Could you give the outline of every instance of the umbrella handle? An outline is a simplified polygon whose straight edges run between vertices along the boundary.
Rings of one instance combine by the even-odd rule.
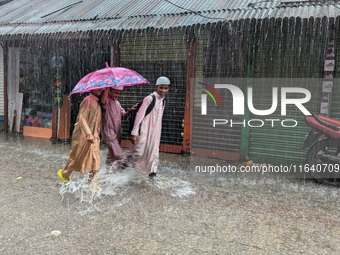
[[[108,62],[105,62],[106,68],[109,68]]]

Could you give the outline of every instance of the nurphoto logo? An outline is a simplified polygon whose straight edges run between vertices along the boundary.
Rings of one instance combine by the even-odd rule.
[[[207,113],[207,96],[206,94],[202,94],[202,104],[201,113],[202,115],[206,115]],[[222,107],[222,101],[219,95],[215,89],[209,85],[201,82],[199,82],[199,83],[208,88],[216,95]],[[215,104],[216,107],[217,105],[216,101],[213,95],[207,90],[203,88],[199,88],[208,94],[211,97]]]
[[[236,116],[245,114],[245,97],[242,90],[237,86],[230,84],[215,84],[214,87],[205,83],[199,82],[211,91],[204,88],[200,89],[208,94],[201,94],[201,115],[208,115],[207,104],[207,95],[209,95],[217,107],[216,100],[210,91],[213,92],[220,102],[221,107],[223,105],[220,96],[215,89],[225,89],[232,94],[232,113]],[[304,105],[306,103],[311,99],[311,94],[308,89],[299,87],[280,87],[280,96],[281,116],[287,116],[287,105],[293,105],[305,115],[311,115]],[[275,123],[280,122],[282,127],[295,127],[299,123],[294,119],[263,119],[256,119],[244,120],[241,122],[233,122],[232,119],[224,119],[213,119],[213,126],[230,124],[230,128],[234,125],[240,125],[252,127],[261,127],[268,123],[274,128]],[[248,109],[253,115],[266,116],[273,114],[277,109],[278,105],[279,87],[272,87],[272,98],[271,107],[268,109],[255,109],[253,101],[253,87],[247,87],[247,105]],[[302,98],[297,98],[296,95],[302,95]],[[287,97],[289,93],[292,97]]]

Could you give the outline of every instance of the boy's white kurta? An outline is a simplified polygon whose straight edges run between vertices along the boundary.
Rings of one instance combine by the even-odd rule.
[[[139,136],[135,145],[131,145],[129,150],[128,163],[134,163],[134,168],[146,174],[150,174],[152,172],[157,172],[158,161],[160,140],[161,135],[162,119],[164,109],[163,102],[164,98],[161,98],[157,92],[152,92],[155,96],[155,104],[151,112],[146,116],[145,115],[146,110],[151,103],[153,99],[150,95],[144,98],[142,106],[139,109],[136,115],[134,126],[131,132],[131,135]]]

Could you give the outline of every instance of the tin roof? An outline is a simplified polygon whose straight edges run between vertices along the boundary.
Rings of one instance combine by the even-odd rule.
[[[337,17],[340,13],[340,1],[330,0],[309,1],[303,0],[298,1],[286,0],[216,0],[212,1],[202,0],[61,0],[57,1],[51,0],[12,0],[0,6],[0,35],[33,34],[80,32],[99,30],[114,30],[144,29],[149,27],[158,28],[183,27],[198,24],[206,24],[221,21],[231,21],[243,19],[254,19],[295,17],[306,18]]]

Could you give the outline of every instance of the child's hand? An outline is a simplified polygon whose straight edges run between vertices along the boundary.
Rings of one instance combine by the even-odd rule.
[[[135,135],[131,135],[131,138],[130,139],[132,144],[135,144],[137,141],[137,136]]]
[[[137,103],[128,110],[132,111],[135,110],[139,104],[140,103]]]
[[[135,110],[136,110],[136,106],[137,107],[139,103],[136,104],[129,109],[124,116],[124,117],[128,117],[134,109]]]
[[[131,111],[136,110],[137,107],[139,103],[137,103],[128,110],[128,111],[130,115]]]
[[[93,143],[94,143],[94,138],[93,134],[88,134],[85,138],[88,142]]]

